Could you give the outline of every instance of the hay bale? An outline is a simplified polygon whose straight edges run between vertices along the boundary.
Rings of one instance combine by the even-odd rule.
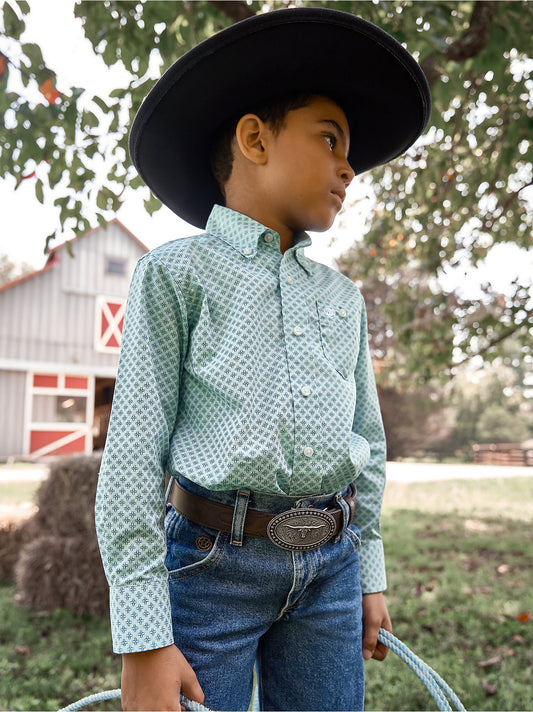
[[[32,534],[23,543],[15,568],[15,576],[17,587],[17,599],[22,606],[34,611],[49,612],[59,608],[70,608],[77,614],[106,614],[108,610],[108,587],[100,557],[94,522],[94,506],[101,455],[63,457],[51,466],[49,478],[41,484],[37,494],[38,511],[25,525]]]
[[[39,537],[25,545],[16,564],[15,571],[17,586],[17,602],[24,607],[40,613],[50,613],[59,608],[69,608],[77,615],[108,614],[108,588],[103,569],[96,539],[82,535],[64,537],[50,535]]]
[[[39,508],[35,521],[43,533],[60,536],[75,536],[79,534],[95,532],[94,517],[94,506],[98,475],[101,459],[101,455],[78,455],[59,459],[51,465],[49,477],[39,486],[36,502]]]
[[[14,580],[14,568],[24,543],[28,540],[24,536],[24,526],[19,522],[9,521],[0,527],[0,580],[12,583]]]

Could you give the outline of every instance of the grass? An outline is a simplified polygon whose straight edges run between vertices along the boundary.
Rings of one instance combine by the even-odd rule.
[[[0,589],[0,710],[56,710],[92,692],[120,687],[119,658],[112,654],[110,644],[110,630],[108,621],[100,618],[77,618],[67,611],[58,611],[48,616],[30,616],[13,603],[13,588],[5,586]]]
[[[533,613],[533,478],[514,478],[509,480],[459,481],[410,485],[391,483],[387,486],[382,529],[387,556],[388,587],[387,598],[395,634],[432,667],[449,683],[468,710],[531,710],[533,701],[531,683],[533,668],[533,619],[521,621],[525,614]],[[367,688],[366,705],[368,710],[435,710],[435,705],[422,684],[395,655],[389,654],[384,664],[373,661],[367,664]]]
[[[533,619],[521,622],[518,617],[533,612],[533,477],[501,480],[462,481],[421,484],[388,483],[384,506],[383,533],[387,555],[388,581],[387,599],[396,635],[437,671],[452,686],[468,710],[531,710],[533,701],[531,683],[533,668]],[[56,709],[93,692],[120,686],[120,660],[111,653],[109,622],[98,618],[75,619],[69,611],[58,611],[50,616],[32,616],[15,606],[12,587],[0,587],[0,710]],[[367,662],[367,710],[433,710],[437,706],[416,676],[391,652],[384,663]],[[107,703],[107,709],[118,709],[117,701]],[[0,486],[0,504],[6,491]]]
[[[17,505],[26,502],[34,502],[37,490],[41,483],[38,481],[25,481],[17,482],[9,481],[7,482],[0,482],[0,504],[5,505]]]

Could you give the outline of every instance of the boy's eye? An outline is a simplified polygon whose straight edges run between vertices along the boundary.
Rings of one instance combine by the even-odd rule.
[[[328,134],[324,136],[329,145],[331,150],[333,150],[336,144],[336,137],[333,135]]]

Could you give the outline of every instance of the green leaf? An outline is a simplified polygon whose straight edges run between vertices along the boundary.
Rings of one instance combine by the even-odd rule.
[[[30,59],[33,71],[41,70],[45,68],[45,64],[40,47],[34,43],[24,43],[20,46],[25,55]]]
[[[57,233],[53,232],[52,233],[48,235],[45,239],[44,254],[48,254],[50,251],[50,242],[56,238],[56,234]]]
[[[98,208],[103,211],[114,210],[116,205],[117,197],[108,187],[104,186],[99,191],[96,199]]]
[[[98,127],[100,124],[100,119],[92,112],[87,110],[82,113],[82,125],[84,129]]]
[[[110,92],[109,96],[112,98],[119,98],[119,99],[123,98],[128,95],[128,89],[118,88]]]
[[[106,102],[104,100],[97,96],[93,96],[92,100],[104,113],[108,113],[110,108]]]
[[[98,222],[102,228],[106,229],[108,224],[108,222],[104,216],[100,213],[97,212],[96,215]]]
[[[162,203],[155,196],[151,194],[149,199],[144,200],[144,206],[148,213],[152,215],[158,210],[162,207]]]
[[[8,2],[4,2],[3,7],[3,17],[4,31],[6,36],[14,39],[18,39],[25,29],[25,25],[24,21],[19,19],[17,15]]]
[[[43,184],[42,180],[38,179],[35,184],[35,190],[36,196],[38,200],[41,204],[44,204]]]

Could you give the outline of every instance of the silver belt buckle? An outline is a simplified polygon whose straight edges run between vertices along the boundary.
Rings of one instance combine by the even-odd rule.
[[[293,551],[304,551],[317,548],[329,540],[334,534],[336,527],[336,522],[334,517],[326,511],[310,508],[292,509],[275,516],[269,523],[267,527],[267,533],[270,540],[279,547]]]

